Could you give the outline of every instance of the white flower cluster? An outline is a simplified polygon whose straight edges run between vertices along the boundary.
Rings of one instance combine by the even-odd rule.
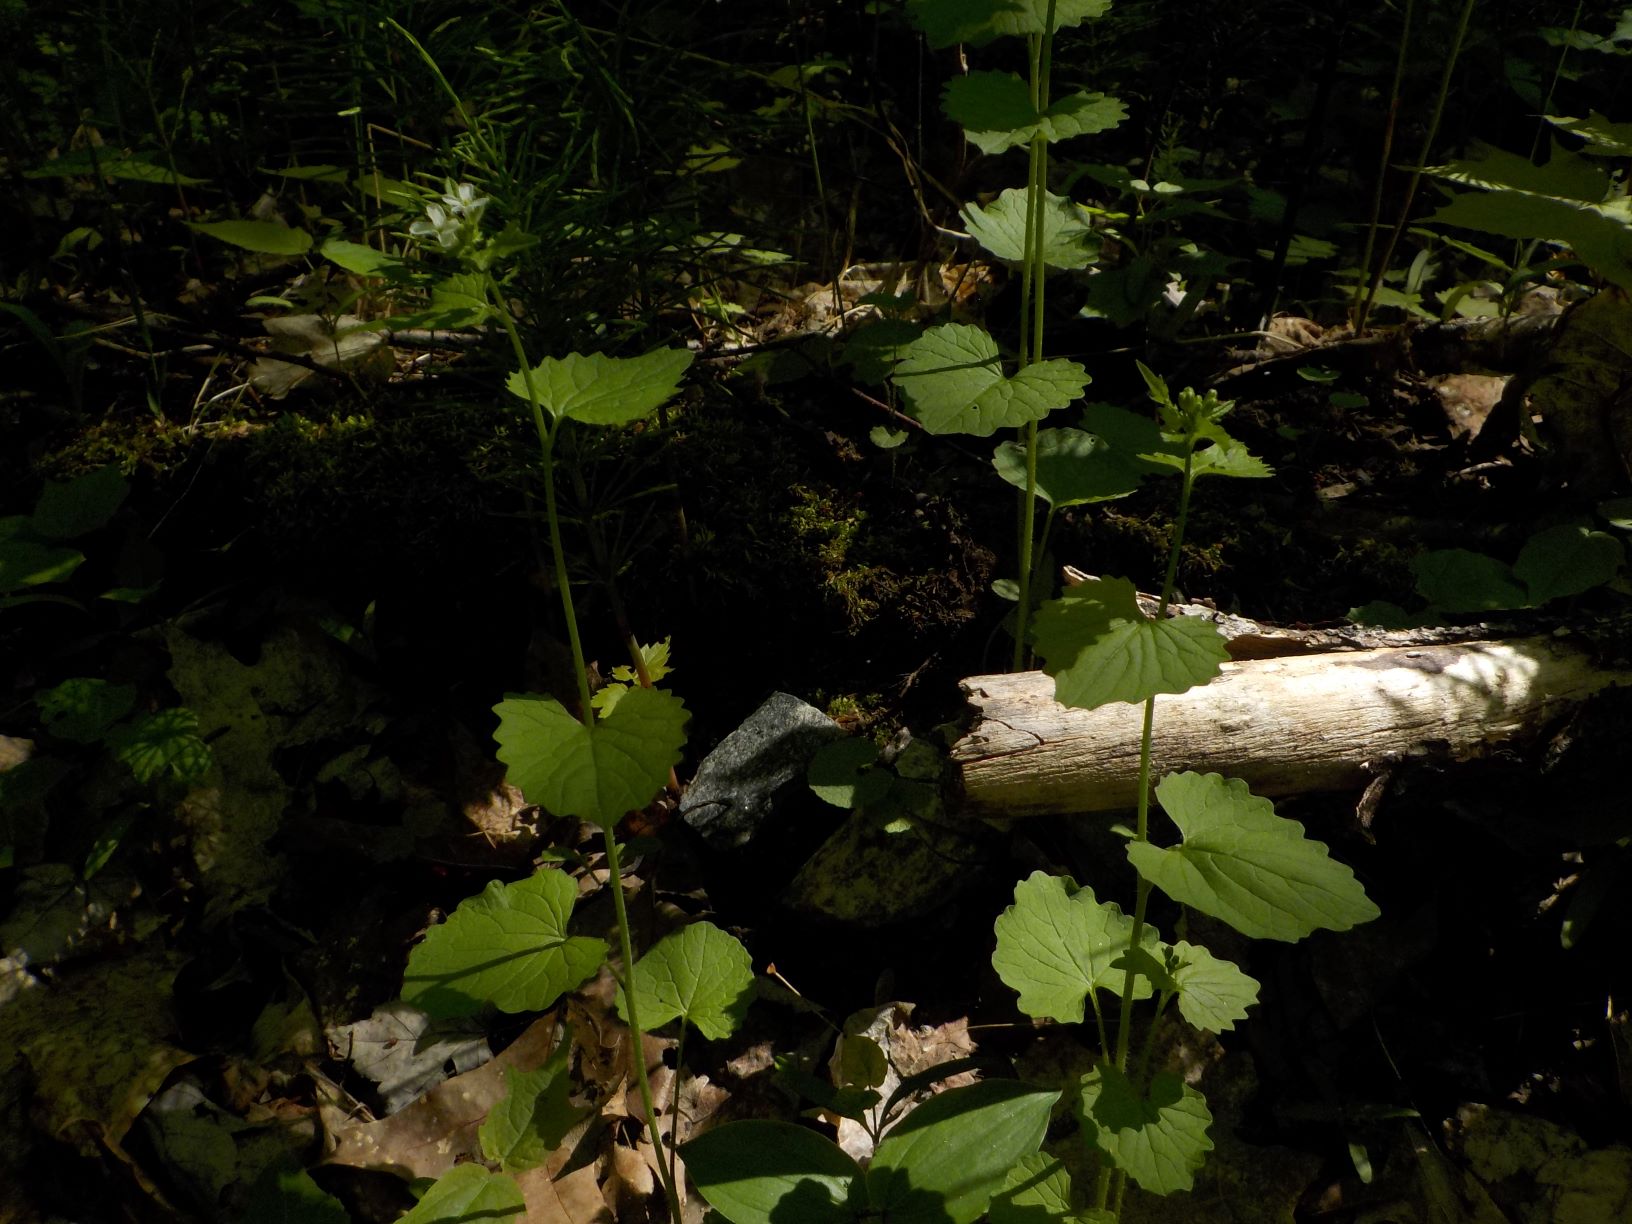
[[[446,191],[439,201],[426,204],[426,216],[410,224],[410,235],[422,239],[433,237],[444,250],[455,251],[476,235],[483,212],[490,198],[477,196],[477,187],[465,182],[456,184],[447,179],[444,184]]]

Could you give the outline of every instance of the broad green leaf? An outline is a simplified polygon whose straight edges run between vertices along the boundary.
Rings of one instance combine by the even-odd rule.
[[[483,1224],[503,1224],[526,1211],[526,1204],[518,1184],[507,1174],[490,1172],[482,1165],[474,1163],[458,1164],[438,1178],[415,1207],[399,1219],[398,1224],[469,1224],[478,1220]]]
[[[1509,190],[1459,194],[1439,209],[1431,220],[1440,224],[1454,225],[1517,239],[1538,239],[1566,243],[1584,263],[1623,289],[1632,290],[1632,204],[1625,197],[1606,204],[1592,204]]]
[[[401,259],[369,246],[335,238],[329,238],[322,243],[318,253],[344,270],[361,276],[389,276],[406,272],[406,265]]]
[[[859,1166],[834,1143],[809,1129],[785,1122],[754,1120],[732,1122],[709,1130],[678,1149],[688,1174],[709,1205],[733,1224],[819,1224],[852,1224],[854,1216],[848,1201],[862,1174]]]
[[[1603,166],[1563,149],[1555,143],[1548,161],[1538,166],[1529,157],[1482,145],[1476,146],[1473,156],[1429,169],[1428,173],[1449,181],[1490,191],[1504,190],[1577,203],[1598,204],[1606,200],[1611,182]]]
[[[124,501],[128,492],[128,484],[117,466],[108,466],[64,482],[48,481],[29,521],[32,532],[51,540],[66,540],[91,532],[105,525]]]
[[[213,762],[210,747],[198,735],[198,717],[186,707],[174,707],[138,717],[111,730],[105,738],[115,757],[128,765],[139,782],[150,785],[166,773],[182,784],[191,784],[202,778]]]
[[[1057,1157],[1038,1152],[1026,1156],[1009,1171],[1000,1190],[993,1196],[987,1213],[991,1224],[1043,1224],[1048,1221],[1067,1221],[1074,1213],[1069,1172]]]
[[[1583,152],[1591,156],[1622,158],[1632,157],[1632,124],[1612,122],[1595,111],[1591,111],[1587,119],[1552,116],[1546,116],[1548,122],[1588,141]],[[1632,10],[1622,10],[1622,23],[1632,24]]]
[[[807,781],[812,791],[825,802],[848,809],[869,805],[883,798],[890,788],[891,780],[888,772],[874,767],[878,760],[878,748],[865,738],[846,738],[830,742],[817,751],[807,771]]]
[[[623,425],[646,416],[673,396],[694,355],[684,349],[658,349],[636,358],[615,358],[600,354],[570,354],[563,359],[547,358],[533,369],[533,383],[542,404],[552,415],[597,425]],[[506,385],[512,394],[527,399],[526,376],[519,370],[509,376]]]
[[[880,385],[885,381],[897,362],[906,355],[906,350],[925,330],[921,324],[906,319],[885,318],[859,325],[846,339],[842,358],[850,364],[857,378],[870,385]]]
[[[1028,190],[1011,188],[1005,190],[996,201],[985,207],[975,204],[964,206],[962,214],[971,235],[989,252],[1003,260],[1018,264],[1027,258],[1024,247]],[[1100,239],[1070,199],[1048,193],[1042,213],[1044,262],[1050,267],[1060,269],[1080,269],[1090,266],[1100,253]]]
[[[1570,597],[1611,581],[1625,560],[1624,548],[1613,536],[1578,525],[1565,524],[1540,532],[1528,540],[1513,566],[1513,575],[1527,586],[1529,606],[1538,607],[1553,599]]]
[[[503,1172],[518,1172],[541,1165],[574,1126],[592,1111],[588,1108],[574,1106],[567,1097],[572,1086],[567,1064],[572,1051],[570,1030],[560,1041],[544,1065],[530,1072],[505,1067],[506,1095],[490,1111],[477,1132],[483,1156],[498,1164]]]
[[[1147,1095],[1140,1095],[1124,1074],[1113,1066],[1103,1065],[1080,1080],[1076,1107],[1086,1138],[1147,1192],[1164,1195],[1191,1189],[1195,1171],[1200,1168],[1213,1144],[1206,1132],[1212,1120],[1203,1095],[1169,1072],[1154,1075]]]
[[[323,1191],[303,1168],[281,1162],[266,1167],[255,1180],[249,1194],[249,1204],[239,1224],[350,1224],[352,1217],[338,1200]]]
[[[1218,1033],[1233,1029],[1235,1021],[1246,1018],[1248,1008],[1257,1003],[1259,983],[1231,962],[1216,958],[1204,947],[1181,941],[1166,948],[1173,980],[1179,991],[1177,1002],[1181,1014],[1193,1027],[1209,1032]]]
[[[988,155],[996,155],[1014,147],[1026,145],[1039,133],[1050,143],[1108,130],[1127,117],[1122,103],[1101,93],[1074,93],[1051,103],[1041,114],[1032,107],[1027,83],[1014,73],[981,71],[954,78],[947,88],[942,110],[965,129],[966,137]]]
[[[1228,657],[1223,637],[1215,625],[1201,618],[1182,616],[1154,621],[1138,610],[1135,587],[1125,579],[1103,577],[1069,588],[1060,598],[1043,603],[1034,622],[1036,646],[1056,684],[1056,700],[1068,706],[1090,710],[1114,701],[1140,702],[1157,693],[1180,693],[1212,680]]]
[[[739,1028],[755,992],[751,957],[738,939],[706,921],[697,921],[662,939],[637,961],[632,978],[643,1029],[651,1031],[677,1018],[695,1027],[706,1039],[719,1041]],[[619,1016],[628,1022],[627,1005],[620,992],[618,1003]]]
[[[1039,430],[1036,437],[1036,463],[1037,493],[1057,509],[1126,497],[1138,488],[1143,471],[1098,436],[1081,430],[1062,428]],[[993,463],[999,477],[1017,488],[1025,488],[1027,470],[1025,446],[1015,441],[1001,443],[994,452]]]
[[[1378,917],[1379,912],[1347,866],[1330,858],[1325,844],[1305,838],[1302,824],[1276,815],[1270,800],[1252,794],[1244,781],[1188,772],[1168,775],[1156,788],[1156,798],[1185,838],[1179,846],[1164,849],[1147,842],[1130,842],[1127,856],[1141,876],[1179,902],[1223,920],[1250,937],[1295,941],[1318,929],[1345,930]]]
[[[1273,470],[1219,425],[1207,422],[1198,428],[1199,439],[1191,461],[1192,477],[1197,478],[1208,475],[1247,478],[1264,478],[1273,475]]]
[[[432,286],[430,308],[412,317],[412,325],[453,329],[479,326],[493,316],[493,308],[488,298],[484,278],[476,274],[462,273],[450,277]],[[398,326],[409,326],[408,321]]]
[[[1529,592],[1515,579],[1511,567],[1495,558],[1465,549],[1446,549],[1426,552],[1413,560],[1417,591],[1443,612],[1465,613],[1526,607],[1530,602]]]
[[[1019,993],[1019,1008],[1032,1018],[1051,1018],[1067,1024],[1083,1022],[1088,991],[1103,988],[1121,995],[1127,973],[1112,964],[1128,949],[1134,921],[1114,903],[1097,901],[1092,889],[1038,870],[1015,887],[1015,900],[994,923],[997,941],[991,964],[1004,983]],[[1135,979],[1135,998],[1147,998],[1152,993],[1150,982],[1141,977]],[[1153,950],[1158,946],[1157,933],[1147,925],[1140,943]]]
[[[509,884],[492,880],[480,894],[461,903],[447,921],[428,930],[425,939],[410,952],[401,998],[437,1018],[469,1016],[488,1003],[505,1012],[541,1011],[596,972],[606,955],[606,944],[600,939],[567,935],[568,922],[578,890],[572,879],[561,871],[545,867],[529,878]]]
[[[40,167],[23,172],[23,178],[32,179],[100,175],[104,178],[170,186],[189,186],[200,185],[208,181],[177,172],[147,160],[152,154],[119,154],[105,148],[75,150],[46,162]]]
[[[1023,1157],[1036,1152],[1042,1142],[1051,1110],[1060,1097],[1059,1090],[1045,1090],[1014,1080],[991,1079],[943,1092],[920,1104],[887,1134],[879,1144],[865,1176],[869,1206],[892,1224],[971,1224],[981,1216],[1009,1170]]]
[[[837,1078],[844,1087],[875,1088],[884,1083],[889,1073],[888,1060],[878,1042],[863,1033],[846,1032],[840,1035],[837,1045]]]
[[[72,548],[54,546],[19,535],[0,540],[0,595],[22,588],[60,581],[70,576],[85,559],[84,554]]]
[[[963,43],[980,46],[999,36],[1048,33],[1049,0],[911,0],[908,7],[913,21],[925,34],[932,46],[938,48]],[[1101,16],[1110,8],[1111,0],[1055,0],[1053,30],[1069,28]]]
[[[80,743],[91,743],[103,738],[111,727],[133,710],[136,692],[133,686],[112,684],[106,680],[90,678],[72,678],[35,696],[45,728],[54,736]]]
[[[582,817],[608,828],[630,812],[643,809],[666,783],[670,771],[679,760],[687,713],[681,700],[664,690],[637,688],[625,693],[607,715],[588,726],[572,716],[557,700],[534,695],[510,696],[493,708],[501,720],[495,735],[499,745],[497,756],[509,768],[509,779],[528,799],[556,815]]]
[[[240,248],[258,253],[290,256],[303,254],[311,249],[313,240],[307,231],[276,222],[247,219],[216,222],[188,223],[193,230]]]
[[[1016,427],[1036,420],[1080,397],[1089,380],[1081,365],[1059,358],[1027,366],[1011,377],[1003,375],[998,347],[983,329],[967,324],[946,324],[930,330],[907,348],[907,357],[897,365],[894,378],[908,398],[913,413],[931,434],[964,433],[987,437],[1000,428]]]

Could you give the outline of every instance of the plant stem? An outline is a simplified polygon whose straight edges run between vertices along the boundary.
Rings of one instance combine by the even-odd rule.
[[[1399,240],[1408,225],[1412,206],[1436,139],[1446,101],[1476,0],[1464,0],[1455,35],[1446,59],[1432,116],[1416,163],[1409,178],[1399,214],[1356,320],[1356,332],[1363,331]]]
[[[1365,276],[1370,267],[1380,223],[1386,176],[1392,151],[1414,11],[1414,0],[1406,0],[1395,68],[1384,127],[1368,226],[1351,311],[1351,323],[1357,333],[1363,328],[1362,309],[1364,305]]]

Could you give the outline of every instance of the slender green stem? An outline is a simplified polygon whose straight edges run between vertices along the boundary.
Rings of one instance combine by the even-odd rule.
[[[619,984],[623,991],[632,1048],[631,1059],[667,1203],[671,1224],[680,1224],[681,1214],[677,1188],[669,1166],[663,1159],[664,1143],[647,1069],[642,1038],[644,1031],[639,1021],[635,993],[631,987],[634,957],[626,904],[623,894],[619,854],[614,827],[608,826],[605,831],[609,885],[613,898],[622,964]]]
[[[1367,295],[1356,320],[1356,331],[1363,331],[1399,241],[1409,222],[1411,209],[1427,164],[1431,156],[1453,77],[1470,22],[1476,0],[1464,0],[1455,35],[1446,58],[1432,116],[1425,135],[1422,147],[1407,184],[1399,214],[1372,279]]]
[[[1406,0],[1396,62],[1384,127],[1365,242],[1359,265],[1360,270],[1351,307],[1351,322],[1357,331],[1363,327],[1362,310],[1365,300],[1365,277],[1370,268],[1381,219],[1386,177],[1391,158],[1414,12],[1414,0]]]

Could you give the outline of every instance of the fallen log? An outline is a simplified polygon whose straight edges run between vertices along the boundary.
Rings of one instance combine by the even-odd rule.
[[[1588,697],[1610,686],[1632,684],[1632,671],[1605,667],[1566,638],[1543,636],[1503,640],[1445,641],[1234,660],[1208,685],[1156,699],[1153,778],[1174,770],[1213,771],[1244,779],[1259,795],[1276,796],[1364,787],[1378,773],[1406,760],[1466,761],[1540,737]],[[968,812],[988,819],[1108,811],[1134,807],[1143,706],[1119,702],[1087,712],[1056,703],[1052,678],[1039,672],[970,677],[962,685],[978,718],[951,750]]]

